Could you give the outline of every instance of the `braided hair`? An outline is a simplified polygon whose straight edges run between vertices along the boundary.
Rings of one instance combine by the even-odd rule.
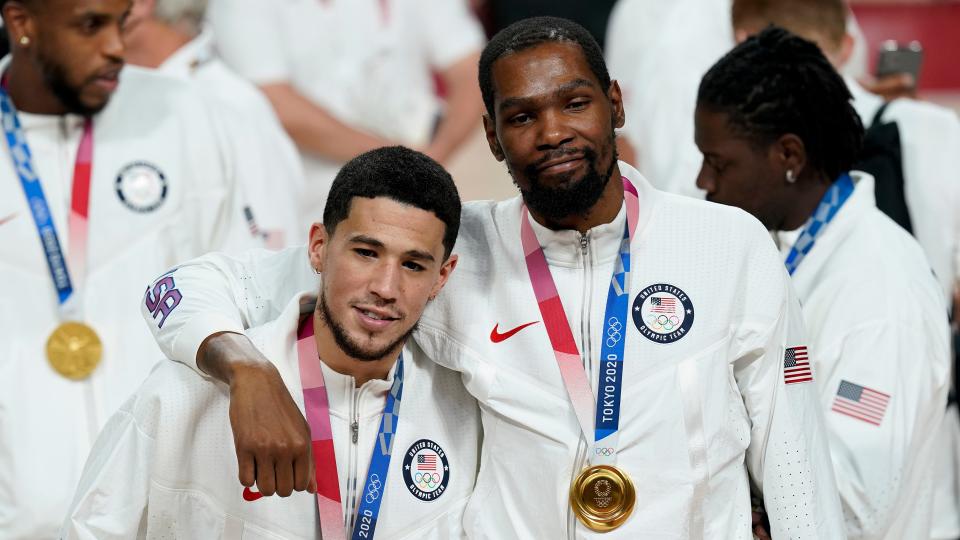
[[[779,27],[771,26],[739,45],[718,61],[701,80],[697,100],[698,106],[727,115],[729,127],[760,147],[766,147],[788,132],[798,136],[804,144],[809,164],[832,181],[852,167],[862,145],[864,129],[857,113],[850,102],[852,97],[844,81],[814,43],[798,37]]]
[[[492,65],[502,57],[546,43],[552,42],[571,43],[579,46],[591,70],[600,84],[601,89],[605,92],[609,89],[611,82],[600,46],[589,32],[577,23],[558,17],[532,17],[514,23],[497,33],[488,43],[482,52],[479,62],[478,73],[479,85],[489,117],[494,118],[494,88],[492,74]]]

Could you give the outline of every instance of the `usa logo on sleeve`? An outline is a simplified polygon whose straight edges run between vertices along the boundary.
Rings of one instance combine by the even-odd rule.
[[[404,455],[403,468],[403,475],[406,486],[412,495],[423,501],[433,501],[440,497],[445,491],[449,482],[450,472],[449,463],[446,455],[438,444],[428,439],[422,439],[415,442]]]
[[[632,314],[635,325],[641,334],[648,339],[657,343],[672,343],[687,335],[694,321],[694,308],[691,301],[684,291],[672,285],[660,283],[648,286],[637,295],[633,303]]]
[[[806,346],[798,346],[785,349],[784,360],[784,380],[785,384],[790,384],[808,382],[813,380]]]

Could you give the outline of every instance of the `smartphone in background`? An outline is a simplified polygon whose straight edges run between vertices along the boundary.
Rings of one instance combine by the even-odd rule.
[[[917,41],[912,41],[907,44],[902,44],[892,40],[887,40],[881,46],[877,66],[877,79],[889,75],[903,73],[912,75],[914,82],[918,81],[923,57],[923,50],[921,44]]]

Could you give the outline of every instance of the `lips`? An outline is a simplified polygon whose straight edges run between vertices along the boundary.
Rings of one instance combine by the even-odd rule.
[[[569,170],[578,166],[584,159],[584,154],[578,153],[576,154],[571,154],[549,160],[541,164],[537,168],[538,172],[548,172]]]
[[[360,324],[370,331],[378,331],[382,330],[394,322],[401,319],[401,316],[389,310],[375,306],[367,305],[354,305],[353,308],[357,314]]]

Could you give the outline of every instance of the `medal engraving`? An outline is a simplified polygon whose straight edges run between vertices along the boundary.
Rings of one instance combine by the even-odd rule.
[[[631,514],[635,503],[636,494],[632,482],[626,474],[618,468],[606,465],[596,465],[581,472],[574,481],[570,493],[570,504],[579,521],[593,531],[604,532],[614,530],[623,524]]]
[[[46,351],[49,363],[53,369],[66,378],[73,380],[82,380],[89,376],[99,364],[102,354],[102,343],[93,329],[85,324],[77,322],[65,322],[58,326],[51,334],[46,343]]]

